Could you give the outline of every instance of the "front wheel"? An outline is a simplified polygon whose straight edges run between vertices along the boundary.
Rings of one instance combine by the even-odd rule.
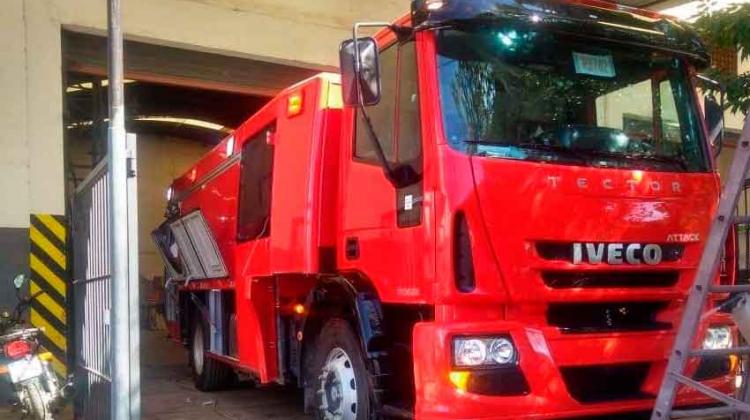
[[[326,323],[317,339],[312,357],[310,366],[311,384],[315,393],[314,401],[315,405],[314,410],[316,418],[320,420],[369,420],[373,412],[372,403],[372,386],[363,356],[360,344],[348,323],[341,319],[331,319]]]

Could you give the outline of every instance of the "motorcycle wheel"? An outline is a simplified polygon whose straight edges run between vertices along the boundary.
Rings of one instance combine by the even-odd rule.
[[[33,420],[51,420],[51,416],[47,415],[49,414],[43,398],[41,390],[38,383],[34,382],[27,384],[25,388],[27,400],[27,406],[30,415]]]

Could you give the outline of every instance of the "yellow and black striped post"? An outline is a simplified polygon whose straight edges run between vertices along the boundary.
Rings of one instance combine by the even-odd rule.
[[[40,341],[44,348],[53,354],[52,363],[53,367],[58,374],[65,377],[67,373],[66,363],[67,341],[67,324],[66,303],[68,282],[67,229],[64,217],[46,214],[32,214],[30,224],[30,296],[42,292],[32,301],[30,313],[30,321],[33,326],[41,328],[45,331],[40,336]]]

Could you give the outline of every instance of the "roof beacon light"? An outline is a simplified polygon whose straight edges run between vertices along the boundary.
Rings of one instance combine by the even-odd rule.
[[[440,9],[445,5],[445,1],[443,0],[426,0],[425,2],[425,6],[426,10],[431,11],[435,11]]]

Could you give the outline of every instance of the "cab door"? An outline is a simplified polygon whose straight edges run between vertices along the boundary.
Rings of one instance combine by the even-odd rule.
[[[376,284],[381,298],[385,301],[418,302],[426,301],[430,279],[434,278],[434,245],[429,242],[427,213],[423,176],[423,150],[420,121],[416,42],[411,40],[400,43],[394,42],[380,51],[381,97],[379,104],[365,108],[380,143],[391,166],[408,165],[419,176],[409,185],[397,188],[387,179],[380,164],[360,110],[347,109],[347,123],[354,126],[342,131],[351,133],[351,139],[344,139],[342,162],[341,230],[339,252],[339,266],[346,270],[357,270]]]

